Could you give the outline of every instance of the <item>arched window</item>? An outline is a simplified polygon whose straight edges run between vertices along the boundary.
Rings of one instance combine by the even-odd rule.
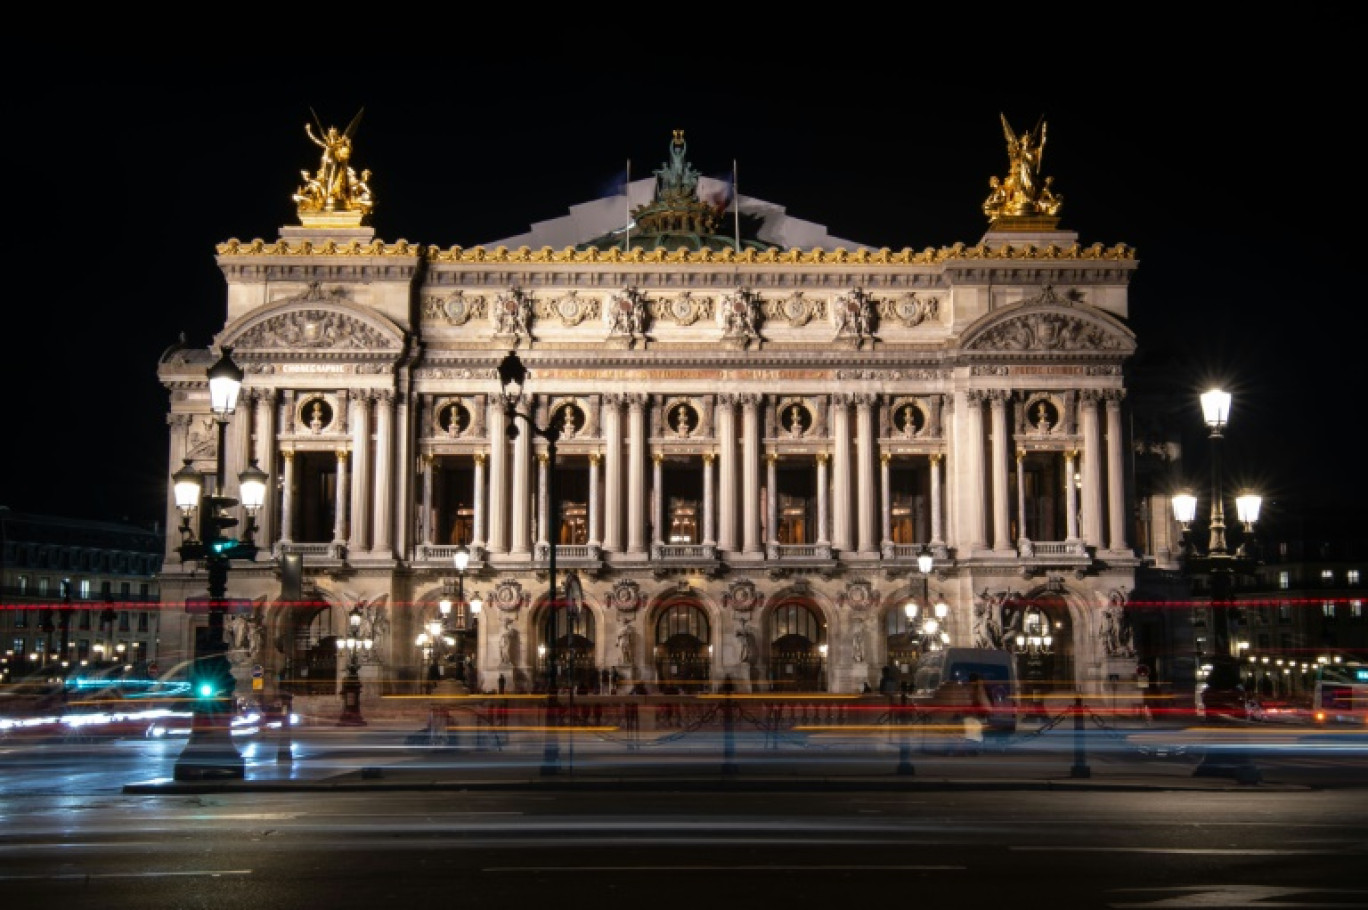
[[[539,691],[553,685],[558,689],[567,687],[573,682],[577,691],[590,692],[599,679],[594,655],[595,645],[595,621],[592,611],[582,604],[577,608],[561,605],[552,611],[543,607],[538,623],[537,665]]]
[[[770,645],[768,658],[769,676],[772,687],[777,691],[817,691],[823,688],[825,667],[822,646],[826,644],[826,625],[821,616],[811,604],[799,601],[789,601],[778,605],[770,615]]]
[[[698,604],[691,601],[680,600],[667,604],[656,617],[653,656],[658,681],[661,686],[689,691],[706,690],[710,687],[711,667],[711,639],[710,624],[706,613]]]

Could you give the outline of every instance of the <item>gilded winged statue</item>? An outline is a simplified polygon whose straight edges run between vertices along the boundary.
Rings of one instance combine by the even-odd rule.
[[[1056,216],[1063,198],[1054,193],[1051,186],[1053,178],[1039,176],[1046,137],[1046,124],[1042,116],[1035,128],[1019,135],[1015,133],[1004,114],[1000,114],[1009,158],[1009,169],[1005,178],[991,177],[990,182],[991,193],[984,203],[983,208],[990,221],[1002,219]]]
[[[365,169],[358,175],[351,165],[354,137],[365,108],[359,110],[344,132],[333,126],[325,129],[313,110],[314,123],[305,123],[306,136],[322,150],[320,165],[316,172],[301,171],[304,182],[292,198],[297,204],[297,210],[303,223],[353,224],[358,225],[372,212],[373,204],[369,183],[371,172]]]

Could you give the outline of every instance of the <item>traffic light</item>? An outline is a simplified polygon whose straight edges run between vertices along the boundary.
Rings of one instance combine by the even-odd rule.
[[[250,539],[250,532],[246,541],[227,535],[225,531],[238,525],[238,519],[227,513],[228,509],[238,505],[238,500],[230,497],[208,496],[204,500],[201,516],[200,538],[203,542],[206,555],[212,555],[228,559],[254,559],[258,548]]]
[[[196,661],[189,676],[191,697],[202,708],[214,709],[216,702],[223,702],[218,708],[223,709],[232,694],[235,684],[228,661],[220,657],[209,657]]]

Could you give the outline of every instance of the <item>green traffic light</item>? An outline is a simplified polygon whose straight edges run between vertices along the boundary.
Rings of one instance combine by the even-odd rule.
[[[212,684],[208,682],[204,682],[199,685],[197,692],[201,698],[208,698],[214,696],[214,688]]]

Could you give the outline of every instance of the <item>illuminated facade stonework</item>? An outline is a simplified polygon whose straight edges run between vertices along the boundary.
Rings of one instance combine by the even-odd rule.
[[[443,676],[483,690],[533,691],[546,684],[551,658],[561,683],[573,677],[586,691],[715,688],[728,676],[741,690],[855,692],[879,685],[884,666],[906,679],[920,649],[942,642],[996,647],[1013,642],[1029,603],[1048,617],[1055,645],[1036,675],[1082,693],[1100,693],[1110,677],[1134,679],[1135,651],[1115,627],[1137,571],[1124,368],[1136,345],[1126,323],[1135,252],[1123,244],[1080,243],[1075,232],[999,216],[980,240],[917,252],[868,249],[748,196],[709,211],[710,180],[669,187],[675,167],[517,237],[464,249],[381,242],[366,224],[285,226],[276,241],[223,242],[217,252],[227,289],[227,321],[210,349],[174,348],[162,356],[158,375],[171,393],[168,476],[187,461],[210,470],[216,454],[204,370],[225,346],[247,376],[226,440],[227,483],[253,459],[272,476],[254,563],[233,565],[229,596],[254,601],[261,648],[232,651],[245,691],[254,666],[319,694],[337,691],[336,639],[357,603],[377,644],[361,667],[367,697],[423,691],[427,659],[414,641],[456,579],[451,554],[465,544],[473,554],[461,588],[485,608],[442,658]],[[526,411],[561,432],[555,461],[521,419],[511,439],[495,367],[513,349],[528,369]],[[160,589],[166,601],[204,595],[204,575],[179,562],[172,533]],[[570,572],[583,589],[582,609],[548,614],[547,569],[552,545],[561,582]],[[903,606],[928,594],[951,608],[935,637],[909,630]],[[302,555],[302,588],[296,601],[280,568],[285,555]],[[916,568],[923,547],[936,557],[929,578]]]

